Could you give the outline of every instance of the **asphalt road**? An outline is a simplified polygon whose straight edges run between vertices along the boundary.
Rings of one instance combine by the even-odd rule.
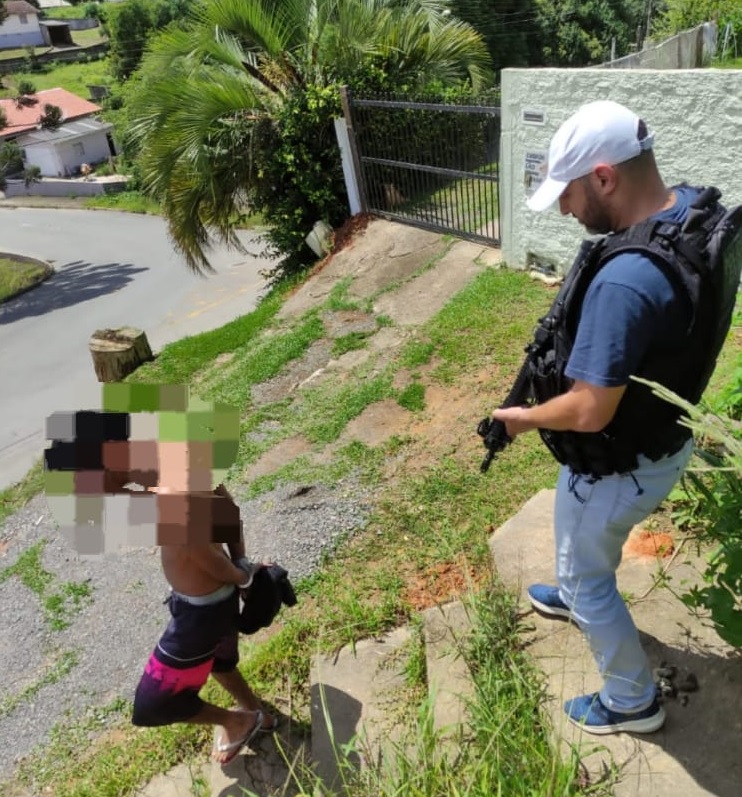
[[[171,245],[163,220],[154,216],[96,211],[4,208],[0,209],[0,251],[26,255],[50,262],[57,272],[41,286],[0,306],[0,490],[21,479],[44,448],[44,420],[52,411],[99,407],[100,393],[88,347],[89,338],[96,329],[129,325],[144,329],[154,352],[169,342],[219,326],[253,309],[266,285],[259,272],[271,264],[259,254],[264,248],[253,232],[239,236],[250,254],[218,249],[210,259],[218,274],[205,278],[193,275]]]

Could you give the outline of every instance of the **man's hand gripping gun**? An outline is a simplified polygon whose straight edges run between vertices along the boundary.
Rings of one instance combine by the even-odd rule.
[[[491,417],[486,417],[480,421],[477,427],[477,433],[482,437],[484,446],[487,448],[487,452],[480,466],[480,470],[483,474],[488,470],[492,461],[499,452],[512,442],[512,438],[507,433],[505,423]],[[506,408],[516,406],[522,406],[530,402],[532,396],[531,385],[531,361],[529,355],[520,371],[510,392],[500,408]],[[526,350],[530,350],[530,345]]]
[[[525,347],[526,358],[505,401],[501,404],[501,408],[530,405],[536,401],[534,386],[534,376],[538,370],[537,365],[547,349],[553,346],[552,339],[555,323],[555,308],[559,308],[559,296],[557,298],[550,313],[539,320],[539,325],[535,328],[533,341]],[[512,438],[507,434],[505,423],[487,416],[477,425],[477,432],[483,439],[487,452],[480,466],[480,471],[485,474],[496,455],[512,442]]]

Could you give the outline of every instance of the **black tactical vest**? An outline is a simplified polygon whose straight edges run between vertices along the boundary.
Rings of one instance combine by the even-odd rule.
[[[574,343],[585,295],[593,278],[610,259],[623,252],[641,252],[666,274],[681,300],[688,302],[691,322],[673,350],[658,352],[651,347],[635,376],[661,384],[692,403],[697,403],[706,388],[730,325],[742,266],[742,206],[728,212],[717,202],[721,194],[714,187],[702,191],[689,209],[688,219],[682,224],[649,220],[594,242],[585,241],[548,315],[540,320],[531,350],[533,398],[540,403],[568,391],[573,383],[563,374]],[[557,460],[577,473],[605,476],[614,473],[626,473],[636,468],[639,453],[653,460],[678,451],[691,435],[690,429],[677,423],[683,411],[655,396],[647,386],[631,380],[611,422],[599,433],[540,430],[542,438]]]

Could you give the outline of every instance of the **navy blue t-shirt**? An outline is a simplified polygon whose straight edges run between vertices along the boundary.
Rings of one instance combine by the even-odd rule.
[[[599,272],[590,285],[585,297],[573,349],[565,370],[566,377],[601,387],[615,387],[627,384],[631,375],[636,373],[649,348],[656,350],[675,348],[690,326],[692,309],[688,299],[648,257],[639,253],[624,253],[612,258]],[[697,189],[675,188],[676,202],[672,207],[652,217],[663,221],[684,222],[689,206],[698,195]]]

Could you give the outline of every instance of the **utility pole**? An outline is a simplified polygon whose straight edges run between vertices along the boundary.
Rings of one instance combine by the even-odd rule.
[[[652,9],[652,0],[647,0],[647,20],[644,39],[646,41],[650,34],[651,19]]]

